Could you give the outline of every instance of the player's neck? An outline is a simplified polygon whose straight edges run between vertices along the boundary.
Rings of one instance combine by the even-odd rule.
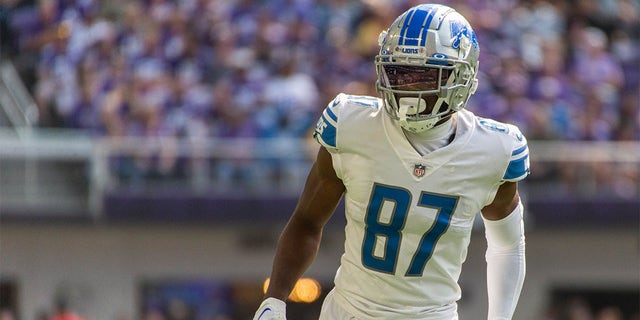
[[[410,132],[403,129],[406,138],[418,153],[424,155],[447,145],[451,142],[451,138],[455,133],[456,116],[454,115],[442,123],[439,124],[431,129],[416,133]]]

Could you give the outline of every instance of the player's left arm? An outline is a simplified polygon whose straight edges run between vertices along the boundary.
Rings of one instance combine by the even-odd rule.
[[[526,178],[530,174],[529,152],[527,140],[516,126],[483,119],[479,123],[489,129],[497,132],[495,137],[503,143],[502,152],[496,153],[497,161],[503,154],[504,166],[500,171],[501,176],[499,181],[500,185],[491,202],[481,210],[484,223],[487,242],[486,260],[487,264],[488,320],[503,320],[512,318],[520,295],[526,271],[524,226],[523,221],[523,208],[518,191],[518,182]]]
[[[482,209],[482,213],[488,246],[486,254],[487,268],[488,314],[488,320],[497,320],[512,319],[520,294],[526,273],[525,240],[523,220],[523,207],[518,193],[517,182],[504,182],[499,188],[493,202]]]

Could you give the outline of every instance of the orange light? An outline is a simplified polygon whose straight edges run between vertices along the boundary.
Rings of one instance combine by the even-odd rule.
[[[311,303],[317,300],[320,296],[321,291],[321,287],[319,283],[315,280],[310,278],[301,278],[296,284],[292,293],[296,296],[299,302]]]
[[[300,278],[296,283],[291,293],[287,299],[293,302],[311,303],[315,301],[320,297],[321,293],[321,287],[318,281],[314,279],[310,278]],[[264,281],[263,288],[263,292],[266,293],[268,287],[270,282],[269,277]]]
[[[270,282],[270,278],[268,278],[264,281],[263,288],[263,292],[265,295],[268,288]]]

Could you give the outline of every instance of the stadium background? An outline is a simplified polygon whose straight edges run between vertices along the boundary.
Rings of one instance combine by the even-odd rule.
[[[316,147],[308,135],[324,105],[339,92],[375,95],[373,58],[378,32],[416,1],[278,0],[95,1],[87,0],[5,0],[0,6],[0,307],[2,320],[51,318],[57,301],[65,301],[73,311],[87,320],[155,320],[248,319],[260,301],[263,282],[269,273],[276,239],[292,209]],[[481,47],[480,88],[468,107],[479,115],[517,124],[530,140],[532,175],[521,185],[526,204],[528,273],[515,319],[638,319],[640,315],[640,110],[640,2],[633,0],[545,1],[471,0],[439,2],[458,8],[474,25]],[[461,279],[460,319],[482,319],[486,309],[483,231],[480,223],[475,230]],[[305,303],[290,303],[290,319],[313,319],[323,295],[329,290],[342,248],[342,216],[339,212],[328,225],[318,258],[307,274],[321,283],[320,299],[302,311]]]

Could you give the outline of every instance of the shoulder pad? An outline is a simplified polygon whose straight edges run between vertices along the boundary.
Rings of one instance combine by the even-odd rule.
[[[524,179],[530,172],[529,150],[526,138],[524,136],[516,126],[512,125],[506,125],[508,128],[511,155],[510,160],[503,178],[504,181],[508,181],[515,182]]]
[[[327,106],[318,120],[313,136],[318,142],[330,151],[336,150],[339,147],[337,142],[338,138],[339,124],[341,119],[345,122],[344,118],[350,118],[349,115],[361,114],[362,112],[366,113],[372,111],[377,112],[379,108],[379,98],[367,96],[349,95],[340,92]]]
[[[509,157],[509,161],[501,181],[517,182],[525,178],[530,173],[529,152],[526,139],[517,126],[500,122],[487,118],[477,117],[480,125],[485,128],[491,131],[497,132],[505,147],[505,156]]]
[[[313,136],[321,145],[330,150],[337,148],[336,140],[337,136],[338,116],[340,112],[341,102],[346,95],[341,93],[329,103],[318,120],[314,131]]]

